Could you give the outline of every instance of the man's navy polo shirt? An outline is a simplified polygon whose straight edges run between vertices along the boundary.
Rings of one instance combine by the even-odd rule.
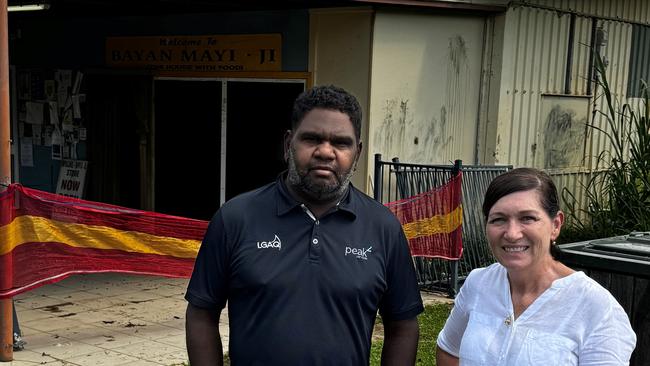
[[[187,291],[186,298],[193,306],[217,311],[223,308],[227,300],[230,327],[229,352],[232,365],[368,365],[371,336],[377,311],[386,319],[399,320],[412,318],[424,311],[407,242],[399,223],[393,214],[379,203],[350,186],[348,193],[336,208],[315,221],[302,205],[290,196],[281,176],[277,181],[254,191],[243,194],[227,202],[213,217],[201,246]]]

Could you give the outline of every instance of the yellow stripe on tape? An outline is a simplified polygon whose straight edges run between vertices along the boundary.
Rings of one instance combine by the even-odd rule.
[[[154,235],[140,232],[120,230],[105,226],[97,226],[82,224],[65,223],[37,216],[22,215],[16,218],[10,224],[0,227],[0,255],[6,254],[22,243],[35,242],[57,242],[80,248],[113,249],[148,254],[164,255],[182,258],[195,258],[201,243],[199,240],[185,239]]]
[[[407,238],[410,239],[438,234],[450,233],[457,229],[462,223],[462,206],[459,205],[455,210],[445,215],[439,215],[411,222],[403,225],[403,229]]]

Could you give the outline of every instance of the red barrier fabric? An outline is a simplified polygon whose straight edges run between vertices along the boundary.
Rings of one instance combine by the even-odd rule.
[[[398,217],[408,240],[412,256],[432,257],[456,260],[460,258],[463,250],[462,241],[462,206],[461,201],[462,171],[445,184],[433,190],[400,200],[385,204]]]
[[[207,228],[208,222],[145,211],[67,197],[27,188],[14,184],[0,195],[0,298],[8,298],[45,284],[59,281],[73,274],[85,273],[116,272],[186,278],[190,276],[200,243]]]

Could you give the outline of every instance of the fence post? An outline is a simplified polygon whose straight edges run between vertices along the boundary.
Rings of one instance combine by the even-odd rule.
[[[460,259],[455,260],[451,261],[451,277],[450,281],[449,296],[454,299],[458,291],[458,274],[459,270],[458,270]],[[461,171],[462,167],[462,160],[455,160],[454,165],[452,169],[452,175],[455,176]]]
[[[378,202],[382,202],[381,198],[382,194],[383,184],[383,166],[381,163],[381,154],[374,154],[374,199],[378,201]]]
[[[454,163],[454,165],[452,169],[452,175],[455,176],[461,171],[462,167],[462,160],[455,160]]]

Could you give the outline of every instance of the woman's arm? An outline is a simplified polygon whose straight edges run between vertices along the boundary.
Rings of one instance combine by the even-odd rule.
[[[437,346],[436,353],[436,362],[437,366],[458,366],[459,364],[459,358],[456,357],[448,353],[440,348],[440,346]]]

